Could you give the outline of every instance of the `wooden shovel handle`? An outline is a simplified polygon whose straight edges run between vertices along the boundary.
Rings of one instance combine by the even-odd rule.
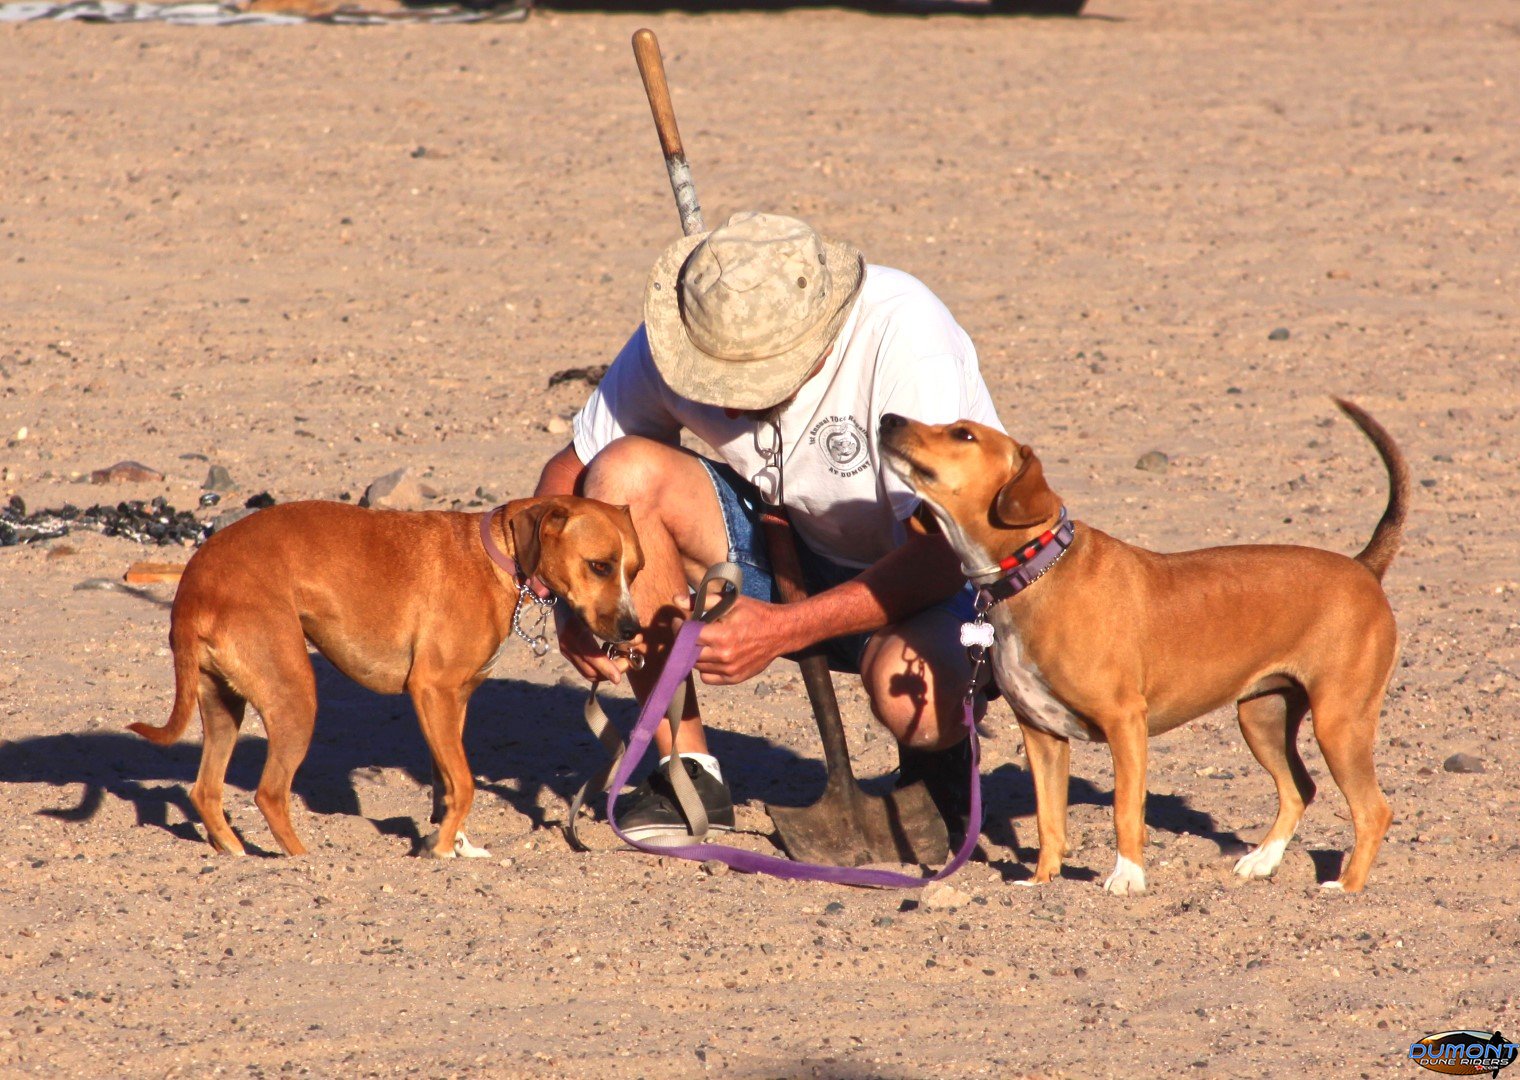
[[[684,155],[659,45],[653,31],[641,28],[633,36],[632,43],[636,61],[650,105],[663,153],[668,160]]]
[[[802,651],[798,661],[823,746],[829,786],[855,783],[836,695],[826,657],[821,647],[816,645]],[[760,516],[773,574],[783,604],[795,603],[807,598],[802,569],[797,554],[792,528],[782,512],[768,510]]]

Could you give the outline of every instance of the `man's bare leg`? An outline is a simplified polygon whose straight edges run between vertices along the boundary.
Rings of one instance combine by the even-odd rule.
[[[952,747],[964,739],[963,700],[971,672],[970,660],[959,640],[960,617],[942,609],[932,609],[874,633],[862,656],[862,680],[876,718],[892,733],[900,744],[914,749],[932,751]],[[978,699],[975,715],[979,720],[985,711],[985,702]]]
[[[645,566],[630,588],[649,644],[649,662],[641,672],[629,672],[629,679],[640,701],[646,697],[663,668],[665,656],[674,635],[670,623],[677,610],[670,601],[700,580],[710,565],[728,558],[728,543],[722,513],[707,470],[695,454],[642,437],[630,436],[613,441],[590,462],[583,480],[583,495],[611,503],[628,505],[645,557]],[[695,694],[689,692],[679,738],[681,753],[708,753]],[[669,727],[663,724],[656,732],[656,745],[662,755],[671,753]]]

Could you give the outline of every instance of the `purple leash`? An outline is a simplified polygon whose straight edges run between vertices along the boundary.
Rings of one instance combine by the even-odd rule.
[[[970,744],[970,798],[966,835],[954,858],[930,878],[884,870],[842,867],[805,863],[728,846],[700,843],[671,846],[648,845],[627,837],[618,824],[614,811],[617,796],[644,755],[678,687],[693,670],[700,650],[697,638],[705,621],[700,614],[682,625],[668,653],[663,670],[643,706],[628,740],[628,748],[607,788],[607,818],[617,836],[632,847],[648,853],[697,861],[715,860],[741,872],[763,873],[783,879],[821,881],[850,885],[889,888],[915,888],[947,878],[964,865],[977,845],[982,817],[978,740],[969,693],[965,701],[963,721]]]

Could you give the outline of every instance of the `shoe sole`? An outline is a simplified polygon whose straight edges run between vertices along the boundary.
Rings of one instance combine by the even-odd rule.
[[[651,847],[678,847],[697,842],[693,836],[682,827],[668,826],[652,826],[640,828],[625,829],[624,834],[627,838]],[[732,826],[713,824],[709,824],[709,833],[730,833],[734,831]]]

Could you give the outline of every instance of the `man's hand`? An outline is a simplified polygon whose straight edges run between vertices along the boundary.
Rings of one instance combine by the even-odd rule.
[[[806,642],[797,636],[796,619],[776,605],[740,595],[721,621],[704,625],[697,639],[702,648],[695,667],[704,683],[718,685],[742,683],[763,671],[777,658],[804,646]],[[678,595],[672,601],[683,613],[681,621],[691,616],[691,600],[686,596]]]
[[[604,680],[616,685],[621,683],[622,672],[628,668],[628,661],[621,657],[613,660],[604,653],[598,640],[584,621],[562,602],[553,608],[560,652],[588,681]]]

